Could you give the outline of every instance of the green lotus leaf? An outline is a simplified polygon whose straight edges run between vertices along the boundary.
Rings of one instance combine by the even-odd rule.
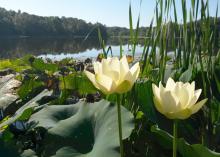
[[[96,93],[97,90],[95,88],[89,80],[84,74],[74,73],[75,74],[71,74],[67,76],[65,76],[61,78],[60,79],[60,85],[59,85],[62,90],[65,89],[75,90],[79,92],[81,94]]]
[[[53,63],[45,63],[43,59],[39,58],[34,58],[33,62],[32,63],[32,67],[37,70],[42,71],[48,71],[52,73],[56,72],[58,69],[58,65]]]
[[[39,107],[39,105],[38,101],[40,101],[43,97],[50,96],[52,95],[52,91],[48,91],[47,89],[44,90],[35,97],[28,102],[17,110],[14,115],[5,121],[4,120],[1,124],[0,122],[0,128],[4,128],[2,127],[9,125],[18,120],[25,120],[29,118],[32,113],[33,109]],[[0,132],[1,134],[1,130]]]
[[[37,157],[35,153],[35,152],[30,149],[26,150],[19,156],[22,157]]]
[[[34,128],[41,127],[47,129],[47,133],[44,140],[43,156],[64,157],[69,157],[67,156],[76,157],[115,157],[120,156],[119,151],[118,121],[117,120],[117,106],[105,100],[101,100],[100,102],[92,103],[87,103],[82,101],[76,104],[70,105],[56,105],[48,106],[44,108],[38,112],[32,115],[28,122],[34,124]],[[129,137],[134,127],[133,119],[133,115],[126,109],[122,106],[122,119],[123,135],[123,139]]]

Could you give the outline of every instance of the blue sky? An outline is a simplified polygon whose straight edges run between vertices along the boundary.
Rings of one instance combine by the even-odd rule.
[[[0,0],[0,7],[3,7],[9,10],[14,10],[16,11],[20,9],[20,11],[38,15],[47,16],[59,16],[74,17],[85,20],[85,21],[94,23],[99,22],[104,24],[108,26],[114,26],[129,27],[129,13],[128,15],[129,5],[130,1],[131,1],[134,21],[134,23],[137,19],[139,12],[141,13],[141,19],[140,26],[148,26],[151,20],[154,15],[155,0],[142,0],[142,4],[140,8],[140,0],[6,0]],[[210,4],[209,6],[211,15],[215,15],[215,12],[218,0],[209,0]],[[177,10],[181,10],[180,5],[181,0],[176,0]],[[191,0],[186,0],[188,8]],[[181,18],[181,13],[178,13],[179,21]]]

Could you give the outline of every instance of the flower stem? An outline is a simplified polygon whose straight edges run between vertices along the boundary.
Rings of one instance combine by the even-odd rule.
[[[117,94],[117,107],[118,117],[118,121],[119,135],[120,147],[120,151],[121,157],[124,157],[123,143],[122,136],[122,129],[121,114],[121,101],[120,96],[121,95]]]
[[[66,84],[65,80],[64,75],[62,77],[64,86],[64,90],[66,90]]]
[[[177,153],[177,134],[178,122],[179,121],[175,120],[173,122],[173,157],[176,157]]]

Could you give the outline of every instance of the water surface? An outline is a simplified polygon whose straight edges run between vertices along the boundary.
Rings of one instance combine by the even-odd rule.
[[[0,57],[1,59],[12,58],[18,58],[30,54],[44,58],[49,58],[55,60],[60,60],[64,58],[70,57],[78,59],[79,58],[83,58],[97,57],[98,54],[102,52],[100,45],[98,40],[93,38],[89,38],[85,40],[85,38],[42,38],[33,38],[29,37],[31,38],[0,38]],[[114,55],[119,55],[120,53],[120,43],[118,39],[111,39],[107,41],[106,51],[109,45],[110,46],[111,46],[113,54]],[[125,54],[131,54],[130,48],[128,45],[128,40],[123,40],[122,45],[124,55]],[[141,45],[137,46],[136,53],[142,53],[143,49]]]

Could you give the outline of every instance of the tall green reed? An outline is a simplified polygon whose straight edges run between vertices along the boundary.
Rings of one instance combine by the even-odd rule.
[[[175,0],[156,0],[155,15],[146,31],[143,52],[141,58],[142,66],[141,77],[147,77],[155,82],[166,81],[165,75],[169,64],[172,68],[173,76],[178,80],[182,73],[192,68],[192,77],[187,81],[191,81],[197,78],[201,78],[201,87],[203,90],[203,96],[210,98],[206,109],[204,112],[205,119],[202,123],[203,127],[201,133],[201,141],[204,145],[208,145],[212,142],[209,137],[213,135],[213,125],[218,119],[213,120],[211,113],[214,111],[211,101],[213,98],[213,90],[210,86],[212,81],[215,80],[214,75],[215,65],[219,60],[219,31],[217,26],[218,22],[218,6],[216,9],[216,13],[215,17],[210,17],[209,8],[209,0],[205,1],[201,0],[191,0],[191,4],[190,9],[187,5],[187,0],[180,0],[181,9],[177,11],[177,5]],[[130,5],[129,10],[130,36],[132,47],[132,54],[135,55],[135,46],[137,45],[139,24],[140,16],[138,19],[137,24],[137,28],[133,29],[131,6]],[[168,62],[171,51],[173,52],[172,61]],[[157,71],[156,75],[151,71]]]

